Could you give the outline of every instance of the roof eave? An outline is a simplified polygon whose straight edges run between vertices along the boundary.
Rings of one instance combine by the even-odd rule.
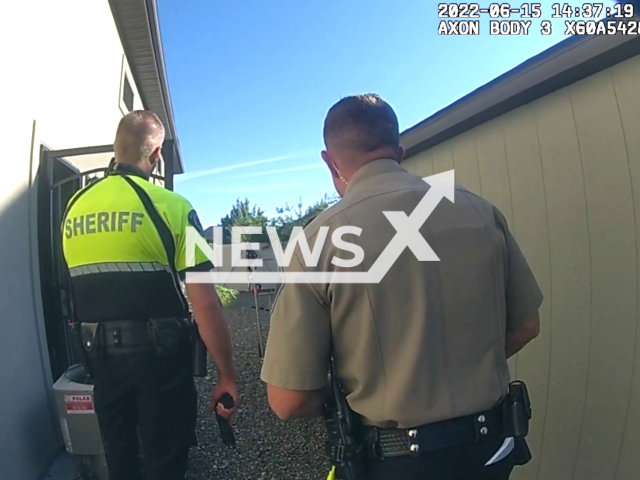
[[[174,150],[173,161],[173,174],[184,173],[184,166],[182,161],[176,129],[164,60],[156,0],[108,0],[132,76],[145,108],[154,111],[160,118],[167,128],[166,138],[173,141]]]
[[[574,36],[557,44],[523,63],[467,95],[414,126],[402,132],[401,143],[406,150],[406,159],[490,120],[630,58],[640,54],[640,37],[634,36],[615,35],[613,36]]]

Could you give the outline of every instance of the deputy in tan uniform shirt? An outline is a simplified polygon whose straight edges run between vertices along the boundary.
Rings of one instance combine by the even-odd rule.
[[[441,261],[419,261],[407,246],[379,283],[291,283],[283,285],[274,307],[262,373],[272,410],[282,419],[317,417],[322,414],[323,390],[326,385],[331,342],[334,357],[350,408],[368,425],[388,429],[409,429],[490,410],[505,396],[510,380],[507,359],[538,335],[542,293],[503,215],[491,203],[457,185],[454,203],[444,198],[418,230]],[[431,188],[423,179],[406,171],[400,164],[405,151],[399,145],[398,121],[392,108],[377,95],[361,95],[344,98],[329,110],[324,126],[325,151],[321,152],[342,200],[322,213],[303,230],[312,251],[324,226],[329,228],[316,266],[308,264],[298,243],[287,272],[367,272],[398,232],[382,212],[404,211],[408,217]],[[466,445],[434,453],[388,459],[375,465],[370,478],[429,478],[507,479],[514,465],[508,457],[484,466],[504,444],[504,437],[488,435],[483,444]],[[342,240],[361,247],[365,257],[358,266],[336,267],[334,257],[346,260],[354,259],[354,246],[336,245],[331,233],[343,226],[357,226],[362,232],[343,235]]]

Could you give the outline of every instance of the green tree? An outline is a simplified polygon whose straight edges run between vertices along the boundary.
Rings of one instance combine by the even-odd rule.
[[[282,243],[286,243],[290,238],[293,228],[297,226],[303,226],[311,219],[321,212],[328,208],[339,200],[338,196],[325,194],[321,199],[304,209],[301,198],[296,206],[287,204],[276,209],[277,216],[269,218],[265,215],[264,211],[256,205],[251,206],[249,199],[242,200],[237,199],[229,214],[222,218],[219,226],[223,227],[223,241],[226,245],[232,242],[232,227],[241,226],[258,226],[263,228],[263,234],[242,234],[241,242],[272,243],[265,227],[275,227],[279,238]],[[210,243],[212,242],[212,229],[207,229],[207,236]]]
[[[263,242],[269,240],[265,228],[268,224],[269,220],[261,209],[255,204],[252,208],[248,199],[241,201],[238,197],[229,214],[222,218],[220,224],[223,228],[223,240],[225,244],[232,243],[232,233],[231,228],[237,226],[254,226],[263,227],[263,233],[258,235],[253,235],[243,234],[241,242]]]
[[[298,226],[302,227],[311,219],[337,202],[339,198],[336,194],[331,196],[325,194],[322,198],[303,210],[303,205],[301,197],[296,207],[287,203],[284,207],[276,208],[278,216],[270,220],[269,225],[275,227],[281,242],[286,243],[290,237],[294,227]]]

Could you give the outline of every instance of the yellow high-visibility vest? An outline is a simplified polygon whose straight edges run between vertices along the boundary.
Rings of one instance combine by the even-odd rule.
[[[179,314],[189,308],[176,277],[189,270],[210,270],[213,266],[205,254],[199,248],[195,247],[195,266],[187,266],[186,238],[187,226],[193,226],[202,236],[202,227],[191,204],[181,195],[149,182],[143,175],[132,167],[109,175],[77,192],[68,204],[62,224],[62,250],[70,274],[76,312],[80,321],[93,322],[112,319],[160,318]]]

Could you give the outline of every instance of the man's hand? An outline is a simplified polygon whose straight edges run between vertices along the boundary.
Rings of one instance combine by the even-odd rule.
[[[236,384],[236,374],[234,365],[230,329],[214,285],[206,284],[186,283],[186,290],[192,304],[194,317],[201,337],[206,346],[208,351],[213,358],[217,368],[219,381],[212,392],[210,409],[212,413],[215,405],[224,393],[229,393],[234,400],[235,406],[231,409],[226,409],[220,405],[217,413],[226,418],[230,418],[240,405],[240,401]]]
[[[213,414],[215,409],[220,416],[229,420],[237,411],[241,405],[241,401],[237,389],[235,381],[229,381],[221,380],[214,388],[211,395],[211,401],[209,407],[209,413]],[[222,404],[218,404],[216,409],[216,405],[224,394],[228,394],[233,398],[234,406],[229,409],[225,408]]]

